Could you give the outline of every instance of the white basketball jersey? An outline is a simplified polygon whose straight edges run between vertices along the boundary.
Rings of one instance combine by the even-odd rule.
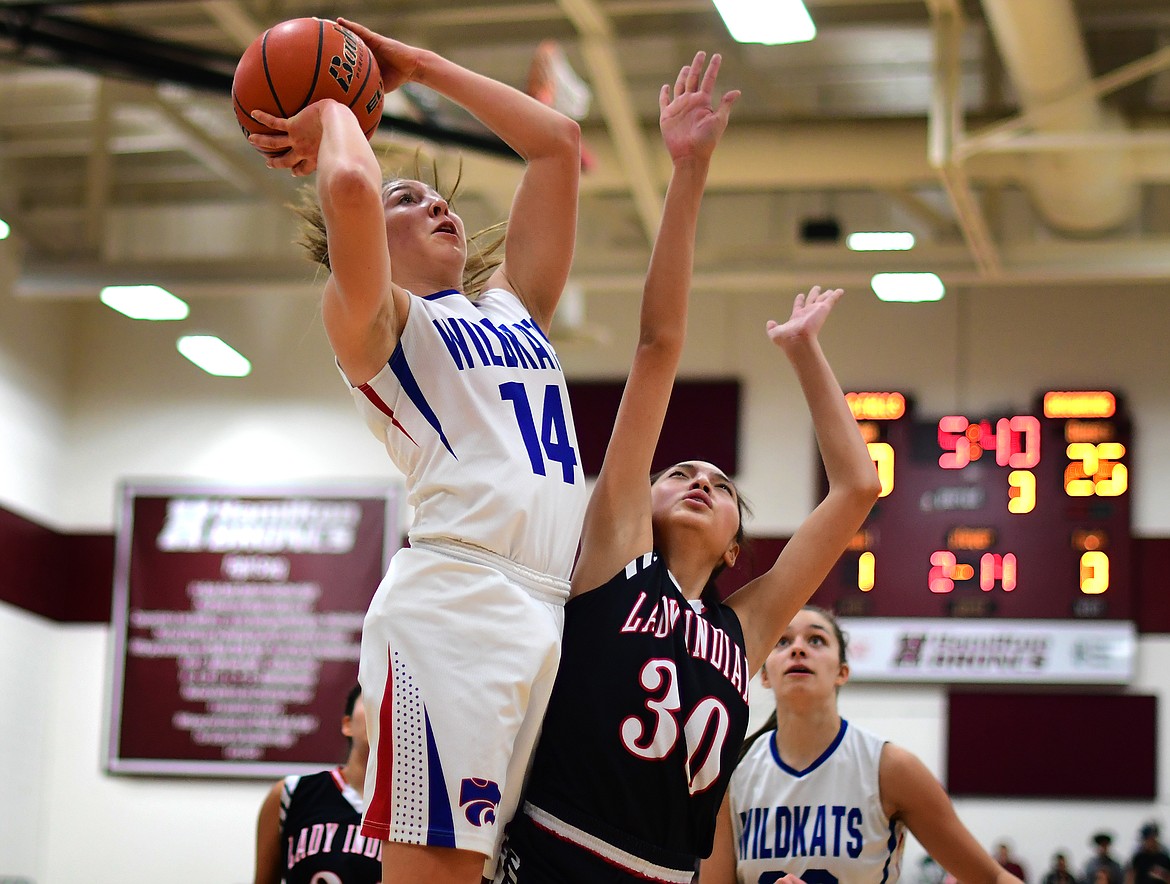
[[[405,477],[408,501],[416,509],[410,539],[447,538],[483,547],[539,572],[567,580],[576,550],[587,497],[564,375],[550,342],[512,292],[492,288],[473,303],[454,289],[423,297],[412,297],[405,327],[389,363],[370,381],[352,390],[360,411]]]
[[[890,821],[882,809],[879,787],[879,763],[884,740],[843,720],[837,738],[813,764],[800,772],[789,767],[778,757],[773,730],[758,738],[734,772],[728,789],[736,850],[738,880],[744,884],[771,884],[790,872],[810,884],[894,884],[899,876],[904,840],[904,825]]]

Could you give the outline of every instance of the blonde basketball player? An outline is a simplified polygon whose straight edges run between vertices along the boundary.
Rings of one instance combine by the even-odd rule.
[[[470,264],[464,224],[442,195],[422,182],[400,178],[384,184],[377,159],[349,108],[325,99],[286,120],[254,114],[281,135],[251,137],[256,147],[288,151],[267,164],[303,176],[315,171],[321,225],[308,243],[330,271],[321,309],[338,365],[366,421],[404,475],[413,517],[409,547],[396,554],[365,618],[360,673],[371,743],[363,834],[383,840],[384,883],[473,884],[494,864],[503,830],[514,809],[559,660],[564,601],[585,505],[585,489],[563,372],[546,333],[569,272],[575,236],[580,165],[579,128],[571,119],[504,84],[467,70],[441,57],[342,21],[371,47],[389,91],[408,81],[428,86],[473,113],[521,156],[526,164],[509,213],[505,256],[479,293],[463,281]]]

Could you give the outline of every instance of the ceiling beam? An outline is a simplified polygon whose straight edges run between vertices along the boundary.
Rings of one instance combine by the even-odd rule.
[[[942,212],[907,188],[878,188],[878,191],[932,228],[937,238],[944,238],[962,234],[953,215]]]
[[[203,0],[201,5],[207,14],[232,41],[241,52],[249,46],[253,40],[263,32],[266,28],[235,0]]]
[[[963,125],[961,98],[961,41],[965,18],[957,0],[927,0],[931,15],[934,50],[932,91],[928,117],[930,163],[936,169],[955,211],[956,220],[980,272],[992,279],[1002,272],[1002,262],[966,169],[957,153],[957,145],[962,141]]]
[[[238,59],[234,54],[212,52],[200,48],[156,39],[133,30],[99,25],[71,16],[45,13],[38,9],[0,5],[0,38],[9,38],[17,48],[17,57],[36,49],[35,57],[42,60],[46,54],[56,63],[99,73],[175,82],[226,93]]]
[[[1059,98],[1039,105],[1025,112],[964,137],[958,147],[959,152],[964,156],[1013,144],[1020,145],[1022,149],[1028,149],[1027,142],[1019,137],[1054,115],[1058,115],[1069,105],[1091,98],[1100,97],[1170,68],[1170,44],[1144,57],[1124,65]]]
[[[9,224],[11,231],[8,239],[3,241],[0,248],[9,249],[20,255],[27,250],[34,249],[38,252],[46,253],[51,247],[50,235],[41,233],[29,218],[28,214],[6,195],[0,195],[0,218]]]
[[[273,201],[287,201],[295,189],[286,184],[287,177],[278,175],[265,167],[259,157],[245,157],[235,151],[226,149],[221,141],[210,135],[186,116],[183,106],[166,98],[156,88],[150,94],[152,104],[161,114],[168,124],[182,134],[184,150],[217,175],[243,192],[262,194]]]
[[[251,15],[235,0],[202,0],[202,6],[207,14],[232,41],[241,52],[249,47],[253,40],[264,32],[264,26]]]
[[[625,178],[625,182],[632,196],[637,214],[648,242],[653,241],[657,232],[663,199],[662,190],[649,147],[623,75],[614,43],[612,23],[598,4],[592,0],[558,0],[560,6],[580,34],[580,46]]]
[[[113,184],[112,167],[112,157],[110,146],[112,103],[110,86],[103,80],[99,82],[94,102],[90,150],[86,164],[85,187],[85,221],[84,232],[85,244],[91,252],[96,252],[101,245],[106,210]]]

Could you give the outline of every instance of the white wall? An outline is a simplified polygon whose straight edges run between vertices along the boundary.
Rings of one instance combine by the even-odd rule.
[[[53,641],[59,629],[45,620],[0,602],[0,877],[22,876],[42,882],[40,852],[48,807],[44,778],[50,756],[46,748],[53,728],[51,667]]]
[[[109,628],[91,625],[73,625],[58,628],[53,638],[49,690],[42,701],[55,725],[45,744],[45,803],[40,816],[39,882],[89,882],[93,884],[117,884],[121,882],[251,882],[256,815],[268,784],[138,777],[113,777],[103,774]]]
[[[136,324],[95,304],[38,304],[16,301],[0,286],[0,504],[64,530],[109,531],[114,528],[118,483],[125,478],[192,478],[259,481],[380,478],[394,474],[384,453],[361,424],[330,361],[314,303],[302,297],[200,300],[187,321],[165,325]],[[101,774],[110,635],[103,626],[59,626],[0,605],[0,877],[20,874],[38,884],[243,881],[250,875],[255,814],[267,784],[114,777]],[[1047,387],[1102,386],[1125,392],[1135,420],[1134,523],[1138,535],[1170,536],[1170,394],[1165,393],[1169,289],[951,292],[939,305],[882,305],[867,291],[851,291],[831,321],[823,340],[846,388],[899,389],[916,395],[921,412],[1030,407],[1034,394]],[[765,535],[790,533],[811,504],[814,465],[811,432],[797,386],[763,332],[765,319],[785,317],[792,293],[696,293],[683,376],[737,375],[746,386],[740,481],[757,511],[752,530]],[[1113,828],[1124,851],[1137,824],[1150,816],[1169,822],[1165,769],[1158,805],[962,801],[959,810],[985,845],[1008,833],[1034,873],[1042,873],[1054,848],[1067,847],[1078,863],[1087,853],[1086,838],[1097,827]],[[846,714],[916,751],[937,771],[941,765],[944,715],[942,689],[855,686],[842,695]],[[636,324],[636,294],[589,296],[589,317],[612,328],[615,342],[603,350],[564,348],[560,354],[571,377],[620,377],[627,363]],[[186,363],[172,348],[179,332],[213,329],[254,359],[254,375],[242,380],[211,380]],[[1141,641],[1141,677],[1134,689],[1157,692],[1169,712],[1170,642],[1148,638]],[[1170,727],[1161,728],[1161,745],[1170,749]],[[1092,319],[1108,307],[1108,320]]]
[[[54,521],[61,511],[59,472],[64,457],[69,394],[67,382],[75,310],[69,305],[40,305],[17,302],[11,293],[19,268],[16,242],[4,239],[0,244],[0,505],[39,521]]]
[[[364,427],[333,363],[321,325],[315,299],[263,296],[249,299],[222,298],[194,303],[189,320],[173,323],[136,323],[98,304],[79,306],[78,353],[84,355],[71,379],[75,400],[69,414],[67,442],[70,455],[61,467],[60,518],[74,530],[110,530],[117,522],[115,486],[124,478],[208,478],[231,482],[266,482],[377,478],[398,475],[381,445]],[[253,360],[253,374],[241,379],[212,378],[187,361],[174,350],[178,336],[200,330],[212,330]]]
[[[177,323],[135,323],[99,305],[24,305],[17,322],[34,322],[53,309],[77,316],[67,387],[51,404],[63,409],[39,419],[44,431],[69,454],[55,463],[54,520],[71,530],[110,530],[115,522],[115,487],[125,477],[199,477],[272,479],[328,479],[396,475],[382,449],[360,423],[332,364],[315,302],[303,297],[261,297],[197,301],[188,320]],[[1135,421],[1133,523],[1137,535],[1170,535],[1170,475],[1159,466],[1170,460],[1170,395],[1165,394],[1169,286],[1106,292],[1089,288],[1021,293],[1017,290],[954,291],[936,305],[881,304],[868,290],[849,293],[823,335],[825,347],[845,388],[896,389],[914,394],[921,414],[1032,408],[1035,394],[1051,387],[1107,387],[1124,392]],[[763,334],[767,318],[786,318],[792,295],[696,293],[681,376],[739,376],[745,383],[740,481],[754,506],[756,534],[790,533],[811,504],[813,448],[811,429],[798,387],[779,352]],[[566,347],[559,353],[570,377],[623,377],[636,336],[637,295],[590,295],[590,319],[611,328],[614,340],[605,348]],[[245,379],[211,379],[174,351],[175,338],[196,329],[212,329],[254,360],[254,372]],[[21,504],[19,491],[0,487],[0,500]],[[1111,315],[1093,320],[1107,304]],[[24,353],[7,359],[21,365]]]

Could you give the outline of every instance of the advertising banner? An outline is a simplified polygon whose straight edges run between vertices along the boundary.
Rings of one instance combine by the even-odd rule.
[[[849,660],[852,680],[889,682],[1081,684],[1127,684],[1133,679],[1135,667],[1136,637],[1133,623],[1126,621],[1085,622],[1026,620],[1017,621],[924,619],[842,618],[842,625],[849,637]]]

